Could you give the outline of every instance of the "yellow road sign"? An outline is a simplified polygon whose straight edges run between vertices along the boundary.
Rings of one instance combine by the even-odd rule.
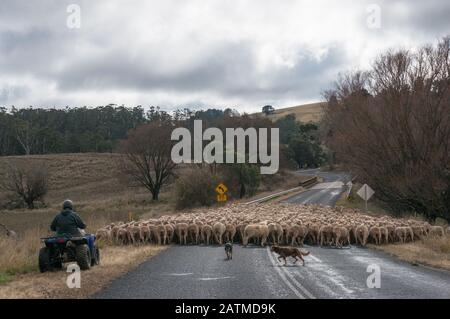
[[[222,183],[218,185],[215,190],[218,194],[225,194],[228,190],[228,188]]]

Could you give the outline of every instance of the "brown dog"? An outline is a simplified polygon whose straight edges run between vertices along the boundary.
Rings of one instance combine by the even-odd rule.
[[[295,259],[294,264],[298,261],[297,257],[298,258],[302,261],[304,267],[305,263],[305,262],[302,256],[306,256],[310,254],[310,252],[308,251],[304,252],[296,248],[290,247],[282,247],[274,245],[272,246],[271,247],[271,251],[272,251],[278,254],[278,260],[281,261],[280,258],[284,259],[285,265],[287,264],[287,257],[292,257]]]

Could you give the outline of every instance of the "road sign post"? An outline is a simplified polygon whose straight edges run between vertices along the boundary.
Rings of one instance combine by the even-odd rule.
[[[358,190],[357,194],[365,201],[365,210],[367,213],[368,209],[368,201],[374,194],[375,193],[373,189],[369,186],[366,184],[365,184]]]

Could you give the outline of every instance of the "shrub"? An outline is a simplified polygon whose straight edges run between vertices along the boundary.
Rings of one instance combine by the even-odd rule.
[[[41,201],[48,191],[48,186],[49,176],[45,165],[33,164],[21,164],[13,165],[9,164],[7,175],[5,179],[1,181],[0,188],[6,191],[14,194],[17,198],[21,198],[30,210],[36,208],[35,202]],[[13,201],[13,207],[18,205]]]
[[[176,205],[177,209],[181,209],[199,206],[210,206],[216,202],[216,194],[215,189],[220,182],[220,178],[212,174],[207,169],[197,168],[188,171],[177,179],[175,184],[176,198]]]
[[[261,178],[258,165],[245,164],[227,164],[221,166],[221,171],[223,174],[225,183],[228,187],[230,193],[233,197],[238,198],[243,198],[246,196],[252,196],[256,193],[258,189],[260,184]]]

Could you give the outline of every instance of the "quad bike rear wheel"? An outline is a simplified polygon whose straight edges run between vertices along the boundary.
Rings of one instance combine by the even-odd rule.
[[[95,266],[100,264],[100,251],[98,247],[96,245],[94,248],[94,254],[93,254],[91,262],[91,266]]]
[[[49,248],[45,247],[44,247],[40,249],[39,254],[39,269],[41,273],[51,270],[50,261],[50,253]]]
[[[75,250],[76,256],[76,261],[81,270],[89,270],[91,266],[91,256],[90,251],[88,245],[84,244],[82,245],[78,245]]]

